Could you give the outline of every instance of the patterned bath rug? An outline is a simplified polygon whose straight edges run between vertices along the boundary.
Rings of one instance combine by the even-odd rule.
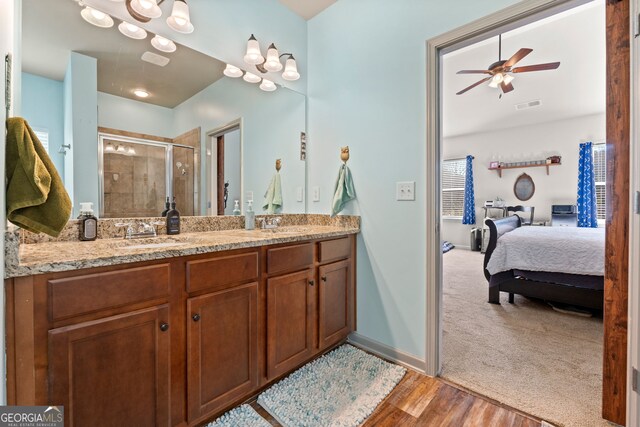
[[[226,413],[219,418],[205,426],[208,427],[237,427],[241,426],[244,427],[271,427],[271,424],[259,415],[251,406],[244,404]]]
[[[350,345],[346,344],[302,367],[261,394],[257,402],[285,427],[354,427],[359,425],[374,411],[377,406],[394,388],[405,374],[406,369],[382,360]]]

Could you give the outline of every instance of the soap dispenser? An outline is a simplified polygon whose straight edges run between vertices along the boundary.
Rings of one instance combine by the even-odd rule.
[[[175,196],[171,205],[171,209],[167,212],[166,217],[166,231],[168,235],[173,235],[180,234],[180,215],[176,207]]]
[[[239,200],[235,200],[234,203],[233,215],[241,215],[240,207],[239,204]]]
[[[253,210],[252,206],[253,200],[249,200],[247,209],[245,213],[245,229],[248,230],[253,230],[255,227],[255,213]]]
[[[97,236],[97,218],[93,214],[93,203],[89,202],[80,203],[80,214],[78,218],[80,221],[80,235],[79,237],[81,241],[91,241],[96,240]]]

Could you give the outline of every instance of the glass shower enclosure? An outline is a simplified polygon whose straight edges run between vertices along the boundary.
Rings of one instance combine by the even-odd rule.
[[[184,216],[192,216],[197,210],[196,175],[198,171],[195,153],[193,147],[176,144],[108,134],[99,134],[99,153],[100,217],[113,218],[159,217],[164,209],[167,196],[171,201],[175,197],[177,210]]]

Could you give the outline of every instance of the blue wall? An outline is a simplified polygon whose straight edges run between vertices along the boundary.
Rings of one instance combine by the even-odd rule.
[[[40,130],[45,130],[49,132],[49,155],[62,178],[64,174],[64,155],[57,152],[64,141],[64,121],[63,82],[45,78],[27,73],[22,73],[22,88],[21,92],[22,106],[22,116],[27,120],[31,127]]]
[[[354,213],[362,216],[362,232],[359,236],[357,263],[358,290],[357,294],[358,332],[364,336],[423,359],[425,355],[426,247],[426,210],[425,206],[426,118],[426,40],[512,4],[515,0],[463,0],[445,2],[440,0],[341,0],[308,22],[309,186],[321,186],[321,202],[308,202],[311,213],[329,213],[330,197],[339,164],[339,146],[350,145],[350,164],[358,199],[344,213]],[[416,181],[416,202],[399,202],[394,199],[396,181]]]
[[[101,92],[98,92],[98,126],[103,127],[125,130],[131,132],[171,138],[178,136],[174,132],[173,126],[174,114],[173,109],[168,108],[113,95]]]

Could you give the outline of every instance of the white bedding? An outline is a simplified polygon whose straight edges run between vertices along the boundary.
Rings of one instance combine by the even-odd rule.
[[[487,269],[491,275],[514,269],[533,271],[555,272],[573,274],[604,276],[605,228],[552,227],[530,226],[523,226],[505,234],[499,238],[495,249],[487,265]]]

